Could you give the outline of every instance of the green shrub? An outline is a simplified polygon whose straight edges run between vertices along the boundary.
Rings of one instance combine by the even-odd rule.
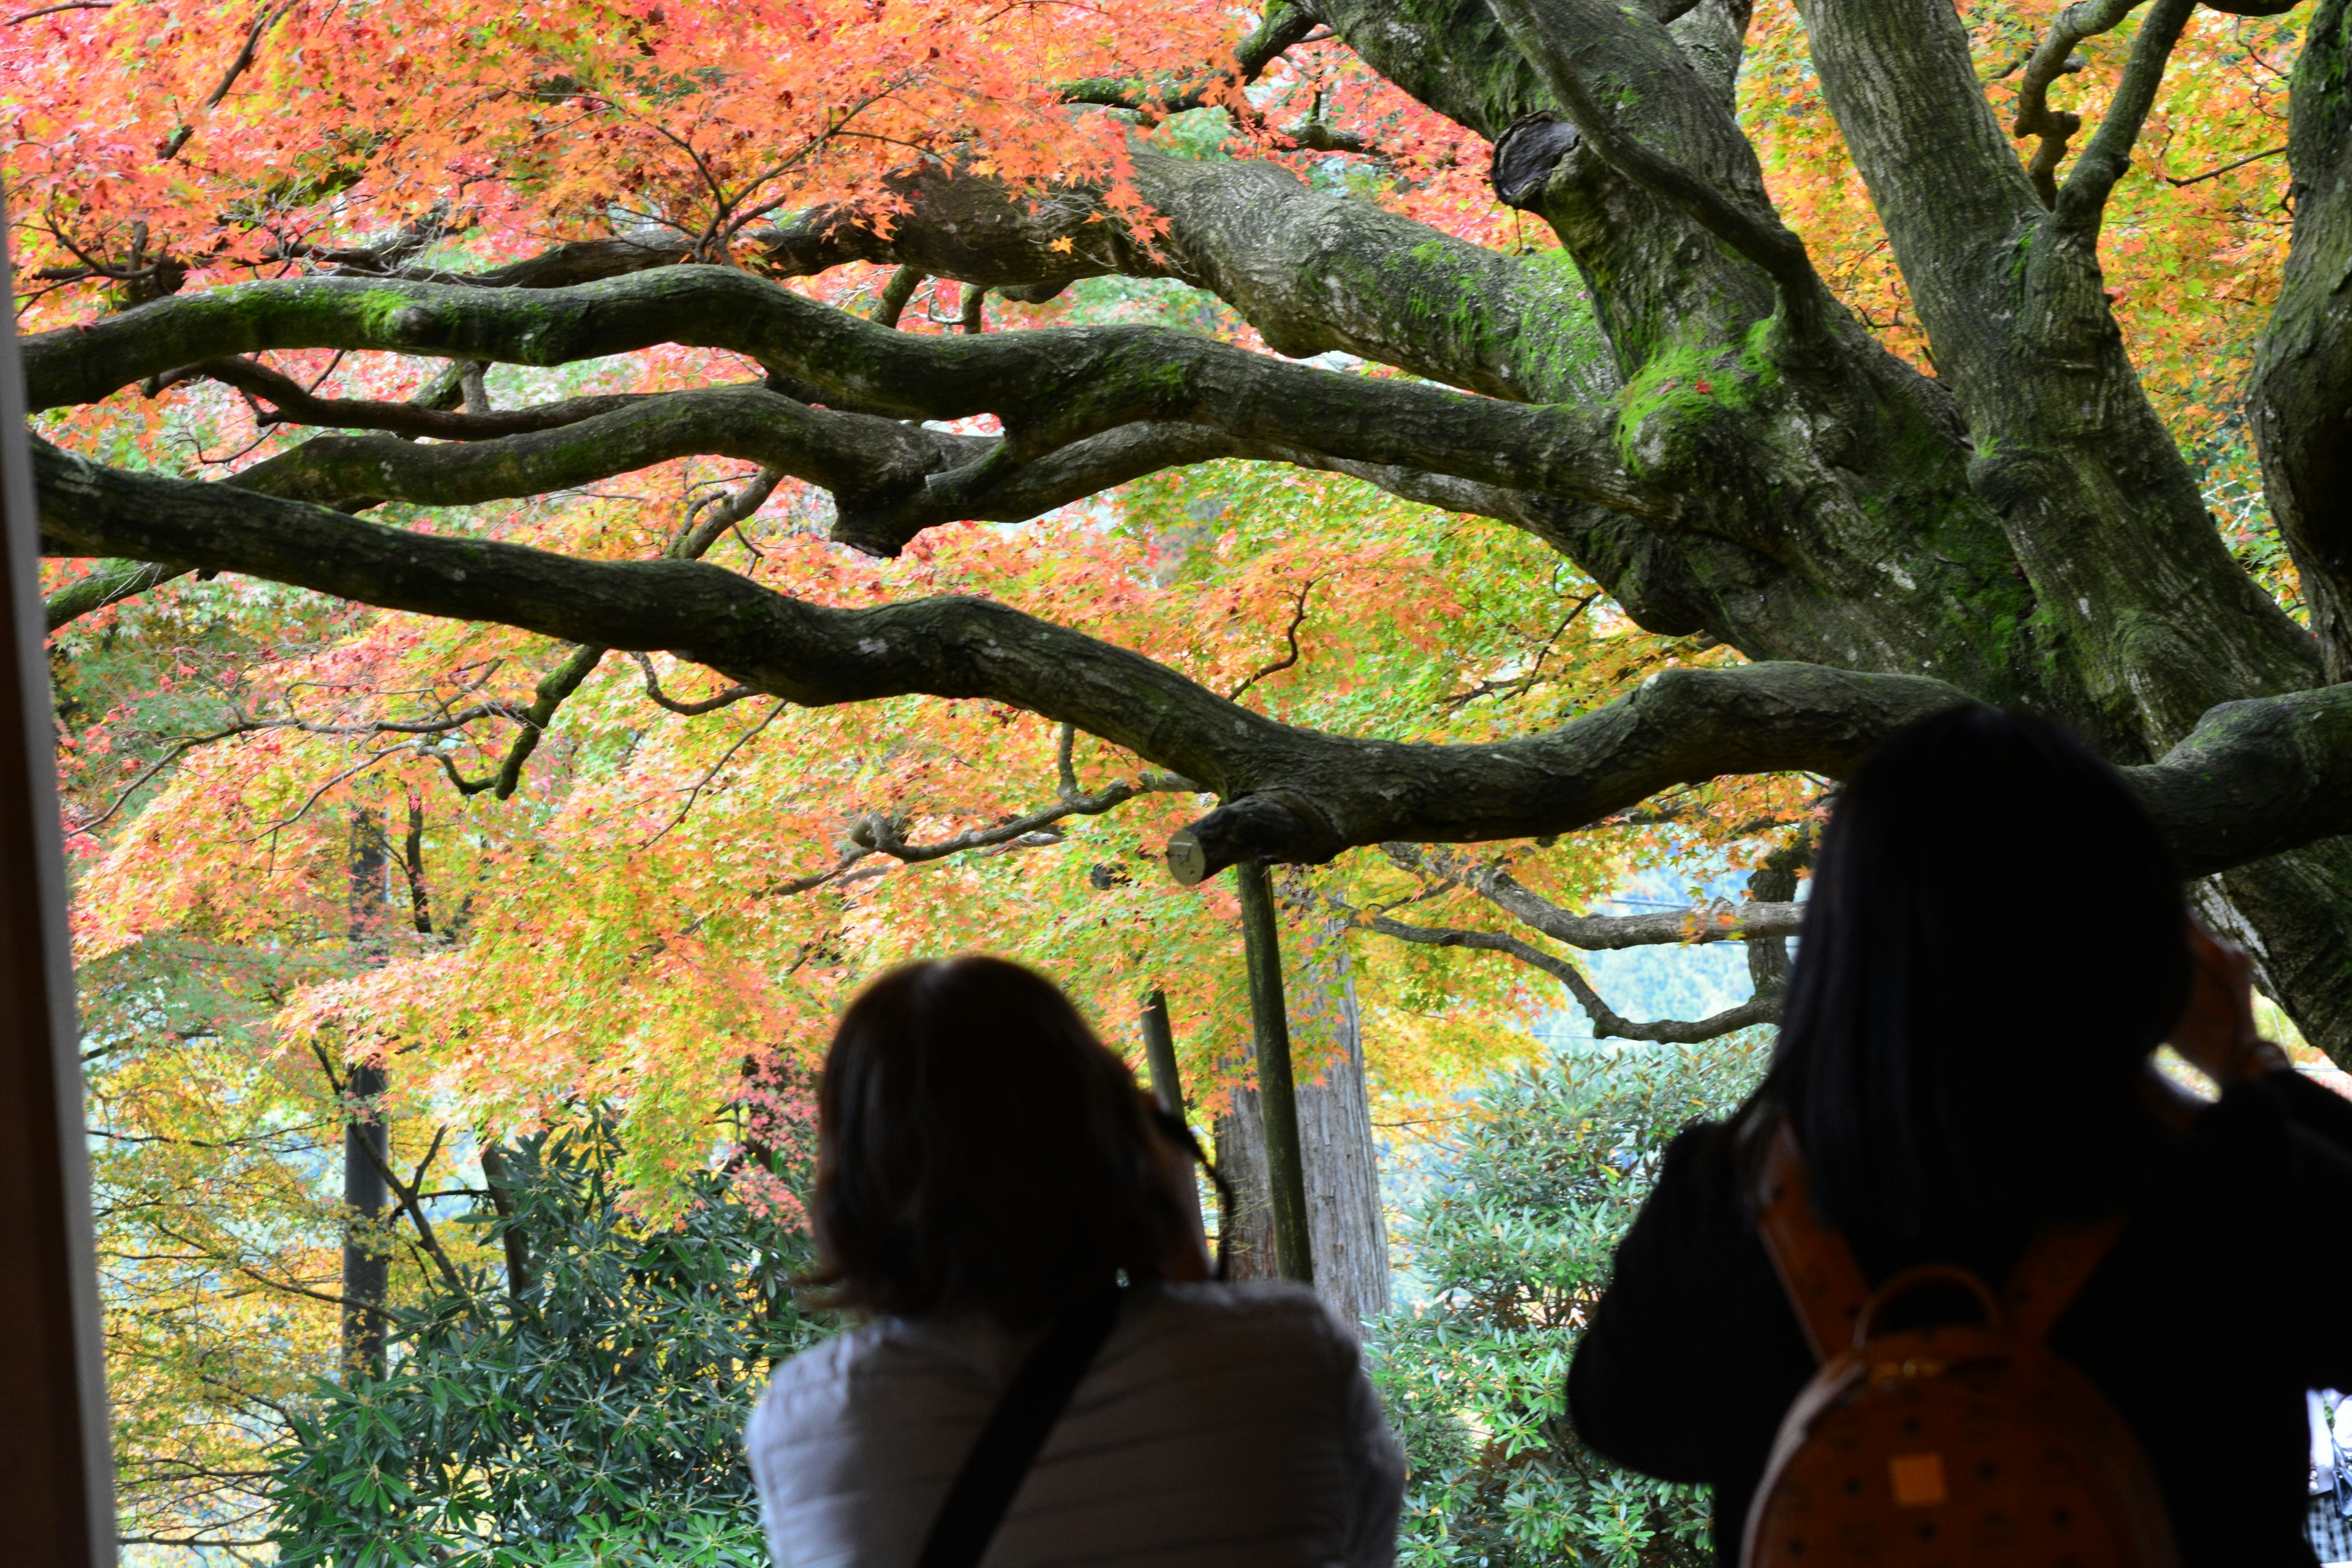
[[[1405,1208],[1401,1237],[1423,1300],[1367,1328],[1375,1380],[1412,1465],[1398,1562],[1409,1565],[1606,1564],[1610,1568],[1679,1568],[1706,1561],[1707,1503],[1703,1489],[1669,1486],[1616,1470],[1581,1445],[1565,1417],[1565,1377],[1579,1328],[1606,1281],[1612,1251],[1653,1184],[1664,1145],[1681,1126],[1735,1106],[1763,1069],[1767,1047],[1751,1035],[1696,1047],[1570,1047],[1483,1088],[1429,1156],[1427,1191]]]
[[[292,1436],[273,1454],[270,1492],[280,1564],[362,1568],[419,1563],[479,1568],[767,1568],[741,1439],[743,1426],[772,1365],[821,1337],[824,1327],[795,1308],[787,1285],[804,1262],[803,1240],[740,1201],[718,1175],[694,1177],[686,1211],[673,1223],[646,1221],[620,1205],[619,1149],[607,1130],[592,1127],[527,1143],[512,1216],[471,1215],[495,1237],[518,1227],[529,1241],[531,1285],[517,1300],[493,1275],[468,1277],[464,1297],[446,1288],[420,1310],[397,1312],[393,1361],[385,1376],[320,1386],[313,1405],[291,1412]]]

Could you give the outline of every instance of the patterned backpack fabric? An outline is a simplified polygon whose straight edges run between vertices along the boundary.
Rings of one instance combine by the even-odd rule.
[[[1772,1136],[1759,1196],[1761,1236],[1822,1366],[1785,1415],[1746,1522],[1742,1568],[2175,1568],[2178,1563],[2162,1500],[2133,1435],[2086,1377],[2046,1349],[2043,1339],[2122,1230],[2121,1218],[2085,1230],[2046,1230],[2032,1243],[2000,1300],[1972,1272],[1938,1263],[1906,1269],[1872,1292],[1847,1244],[1812,1212],[1799,1147],[1784,1121]],[[1981,1322],[1885,1328],[1888,1308],[1930,1286],[1975,1297]]]

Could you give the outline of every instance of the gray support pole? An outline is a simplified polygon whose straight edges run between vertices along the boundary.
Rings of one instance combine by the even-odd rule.
[[[21,372],[13,322],[0,321],[0,1405],[9,1415],[0,1433],[0,1520],[5,1520],[7,1562],[75,1568],[110,1568],[117,1560],[117,1536],[75,997],[66,929],[66,887],[56,783],[56,755]]]
[[[1163,1111],[1181,1120],[1185,1117],[1186,1110],[1164,991],[1155,988],[1147,996],[1140,1020],[1151,1087]]]
[[[1314,1269],[1277,925],[1266,871],[1263,863],[1250,858],[1234,867],[1242,914],[1258,1080],[1271,1192],[1271,1217],[1279,1274],[1286,1279],[1312,1283]]]

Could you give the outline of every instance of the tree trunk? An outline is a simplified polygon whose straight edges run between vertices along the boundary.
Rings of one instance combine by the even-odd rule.
[[[1352,1325],[1385,1312],[1390,1305],[1390,1261],[1360,1033],[1360,1018],[1347,949],[1335,930],[1308,946],[1294,977],[1296,1040],[1302,1076],[1310,1078],[1298,1090],[1299,1120],[1307,1163],[1308,1210],[1319,1294]]]
[[[519,1304],[529,1293],[533,1284],[527,1237],[516,1221],[515,1177],[504,1149],[495,1141],[485,1137],[481,1143],[480,1164],[495,1212],[504,1223],[501,1237],[510,1299]]]
[[[1244,1082],[1235,1082],[1228,1109],[1215,1120],[1214,1157],[1233,1195],[1230,1207],[1220,1218],[1219,1249],[1228,1277],[1234,1279],[1278,1278],[1272,1232],[1269,1179],[1266,1165],[1262,1110],[1256,1089]]]
[[[1336,937],[1314,944],[1294,969],[1297,1058],[1303,1068],[1296,1091],[1317,1294],[1351,1326],[1386,1310],[1389,1304],[1389,1257],[1363,1063],[1359,1013],[1345,950]],[[1254,1088],[1236,1086],[1231,1109],[1216,1121],[1216,1158],[1235,1194],[1235,1212],[1227,1221],[1223,1243],[1231,1278],[1276,1278],[1262,1106]]]

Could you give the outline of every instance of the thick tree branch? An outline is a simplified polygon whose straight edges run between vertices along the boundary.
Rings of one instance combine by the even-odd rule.
[[[1722,903],[1622,916],[1576,915],[1525,888],[1503,867],[1480,864],[1463,856],[1412,844],[1391,842],[1381,846],[1389,858],[1402,868],[1471,889],[1516,918],[1557,941],[1582,950],[1617,950],[1640,946],[1777,939],[1797,935],[1802,922],[1802,905],[1790,901]]]
[[[77,618],[139,595],[161,584],[187,574],[189,569],[138,561],[105,560],[99,562],[88,574],[47,595],[45,604],[47,630],[52,634]]]
[[[1271,460],[1360,478],[1409,499],[1502,519],[1558,542],[1543,522],[1542,498],[1389,465],[1345,461],[1293,445],[1241,439],[1203,426],[1155,422],[1127,426],[1073,444],[974,489],[934,488],[929,477],[979,467],[1003,443],[881,417],[815,409],[755,385],[652,395],[551,430],[457,445],[421,445],[387,437],[321,437],[246,469],[228,481],[241,488],[354,510],[388,500],[424,505],[467,505],[583,487],[618,474],[689,455],[734,457],[817,484],[834,493],[837,509],[833,538],[876,555],[894,556],[924,529],[955,521],[1023,521],[1162,468],[1231,458]],[[703,523],[714,537],[733,524],[723,510]]]
[[[500,413],[437,407],[436,399],[401,401],[321,398],[295,380],[252,360],[231,356],[173,370],[155,379],[158,387],[200,377],[219,382],[271,403],[275,414],[262,413],[257,422],[265,426],[280,423],[381,430],[402,436],[458,441],[478,440],[555,429],[643,402],[646,395],[619,394],[584,396]]]
[[[1569,831],[1629,807],[1664,788],[1727,774],[1801,770],[1839,777],[1884,734],[1967,699],[1940,680],[1787,665],[1662,671],[1623,699],[1545,734],[1496,744],[1437,746],[1344,737],[1293,728],[1237,706],[1150,659],[989,601],[949,596],[854,611],[808,605],[699,562],[589,562],[485,540],[406,533],[321,508],[223,487],[110,469],[35,443],[44,547],[54,552],[172,560],[256,575],[393,609],[505,624],[593,647],[670,651],[792,703],[813,706],[911,694],[992,699],[1073,724],[1177,773],[1228,802],[1171,841],[1171,868],[1194,882],[1245,857],[1308,862],[1381,840],[1478,841]],[[2352,829],[2352,686],[2221,705],[2161,763],[2126,771],[2189,874],[2202,874]]]
[[[1947,376],[1967,368],[1962,335],[1951,321],[1994,308],[1987,297],[1999,289],[1993,257],[2019,230],[2030,227],[2047,210],[1984,96],[1970,58],[1968,34],[1948,0],[1808,0],[1803,9],[1811,53],[1828,104],[1855,160],[1935,344],[1937,367]]]
[[[1671,203],[1773,279],[1788,329],[1801,342],[1815,339],[1834,308],[1800,238],[1780,222],[1765,190],[1754,151],[1728,110],[1696,73],[1657,15],[1601,0],[1490,0],[1495,16],[1536,66],[1566,117],[1601,157],[1633,181]],[[1626,101],[1641,106],[1638,127],[1617,110]]]
[[[2056,205],[2055,173],[2074,135],[2081,127],[2081,118],[2071,111],[2053,109],[2049,102],[2048,90],[2061,76],[2080,72],[2085,62],[2073,52],[2084,39],[2110,31],[2147,0],[2077,0],[2061,10],[2035,48],[2027,56],[2019,83],[2012,130],[2013,136],[2041,138],[2027,171],[2045,206]]]
[[[1216,294],[1241,313],[1281,353],[1300,358],[1336,349],[1491,395],[1530,401],[1596,400],[1615,390],[1614,372],[1576,275],[1552,258],[1521,258],[1463,242],[1365,202],[1314,192],[1286,169],[1262,161],[1191,161],[1138,149],[1131,166],[1138,192],[1169,225],[1156,245],[1139,245],[1095,188],[1072,185],[1041,198],[1011,190],[959,164],[928,160],[889,176],[888,188],[906,206],[885,232],[859,207],[818,208],[770,237],[769,266],[782,273],[816,272],[849,260],[892,264],[1035,300],[1091,276],[1174,277]]]
[[[331,275],[374,278],[487,288],[546,289],[570,287],[690,260],[689,247],[673,235],[649,238],[625,237],[562,243],[536,255],[501,267],[471,272],[409,266],[396,250],[318,247],[296,244],[281,247],[283,258],[310,260],[323,267]]]
[[[325,504],[400,501],[437,506],[471,504],[584,487],[613,476],[690,456],[722,456],[760,463],[775,472],[805,479],[836,493],[847,510],[885,505],[921,490],[927,475],[975,462],[1002,445],[994,440],[944,435],[895,420],[816,409],[752,384],[653,395],[549,429],[460,444],[424,445],[390,437],[321,437],[240,472],[232,482],[242,488]]]
[[[2167,65],[2199,0],[2158,0],[2137,31],[2124,74],[2093,137],[2053,205],[2059,224],[2083,234],[2095,234],[2109,195],[2129,165],[2130,153],[2154,100]]]
[[[1622,1038],[1669,1044],[1696,1044],[1744,1027],[1778,1021],[1781,1000],[1780,993],[1759,994],[1747,1002],[1698,1021],[1665,1020],[1645,1023],[1628,1019],[1612,1009],[1574,963],[1513,936],[1474,930],[1421,927],[1381,916],[1367,916],[1339,906],[1350,926],[1415,944],[1501,952],[1560,982],[1586,1015],[1596,1038]]]
[[[895,328],[916,290],[928,275],[913,266],[900,266],[894,271],[877,298],[871,318],[880,326]]]
[[[1430,108],[1492,142],[1529,113],[1558,109],[1536,68],[1514,42],[1483,0],[1314,0],[1313,8],[1370,68]]]
[[[506,1265],[509,1298],[520,1303],[530,1291],[534,1283],[529,1251],[529,1239],[517,1220],[518,1183],[506,1153],[496,1139],[485,1133],[478,1136],[480,1163],[491,1204],[501,1223],[499,1230]]]
[[[1122,426],[1165,419],[1205,426],[1235,437],[1309,446],[1339,458],[1391,463],[1593,500],[1642,514],[1663,508],[1627,475],[1606,414],[1558,406],[1532,407],[1293,364],[1185,333],[1150,328],[1085,328],[946,337],[901,334],[727,268],[678,267],[570,289],[526,293],[331,279],[237,285],[180,297],[26,341],[27,382],[37,408],[96,400],[162,369],[273,347],[377,349],[533,364],[561,364],[667,342],[740,351],[832,399],[912,418],[956,419],[993,413],[1008,426],[1005,443],[979,462],[928,479],[927,486],[954,506],[1058,448]]]
[[[2294,234],[2278,304],[2265,331],[2248,401],[2267,498],[2294,557],[2330,680],[2352,679],[2352,292],[2344,286],[2352,273],[2352,87],[2343,65],[2352,55],[2352,4],[2324,0],[2309,24],[2291,89],[2288,151],[2294,199]]]

